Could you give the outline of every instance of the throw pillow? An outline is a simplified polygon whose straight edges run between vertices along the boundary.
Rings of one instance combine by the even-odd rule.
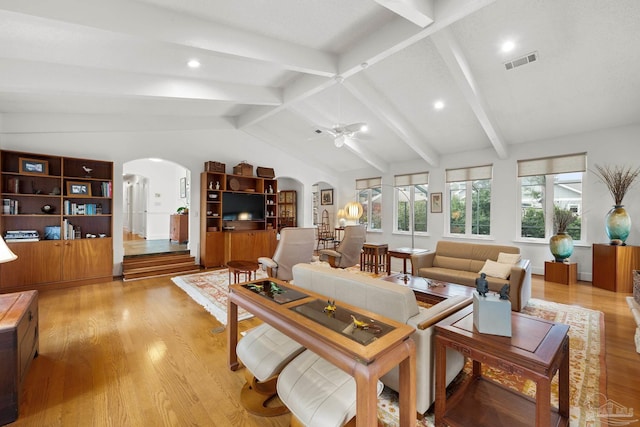
[[[482,268],[479,273],[484,273],[488,276],[494,277],[502,279],[506,279],[509,277],[511,269],[511,264],[500,263],[492,260],[487,260]]]
[[[504,253],[500,252],[498,256],[497,261],[498,263],[511,264],[515,264],[521,261],[521,255],[519,254]]]

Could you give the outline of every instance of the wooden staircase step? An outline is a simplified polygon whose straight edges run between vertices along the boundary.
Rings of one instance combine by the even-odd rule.
[[[194,261],[195,258],[188,253],[183,254],[166,254],[150,255],[131,257],[125,257],[123,261],[123,268],[134,268],[158,265],[166,265],[164,264]]]
[[[188,253],[173,253],[171,254],[151,254],[142,256],[128,257],[123,260],[123,279],[124,281],[141,279],[166,275],[192,273],[199,272],[200,268],[195,262],[195,258]]]

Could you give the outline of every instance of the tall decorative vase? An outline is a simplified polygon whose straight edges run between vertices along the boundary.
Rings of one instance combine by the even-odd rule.
[[[550,250],[554,257],[556,262],[562,262],[568,258],[572,255],[574,246],[572,237],[568,233],[564,232],[560,232],[550,238]]]
[[[631,227],[631,221],[630,217],[622,205],[615,205],[607,214],[605,218],[605,226],[606,232],[612,244],[616,244],[623,245],[629,235]]]

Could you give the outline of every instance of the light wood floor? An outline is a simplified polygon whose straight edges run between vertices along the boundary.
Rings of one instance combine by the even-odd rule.
[[[40,292],[40,356],[34,360],[26,381],[19,419],[13,426],[287,426],[289,415],[272,418],[261,418],[247,414],[239,404],[239,392],[244,381],[242,371],[230,372],[226,365],[226,335],[211,333],[220,324],[166,277],[130,282],[117,281],[112,283]],[[579,305],[604,311],[606,324],[606,354],[608,377],[607,397],[640,413],[640,358],[633,346],[634,323],[623,296],[591,287],[587,282],[570,287],[546,282],[535,276],[533,297]],[[240,322],[243,330],[256,325],[258,320]]]

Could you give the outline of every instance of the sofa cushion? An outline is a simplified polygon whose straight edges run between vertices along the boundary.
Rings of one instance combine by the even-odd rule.
[[[514,264],[518,263],[521,259],[521,255],[518,253],[510,253],[500,252],[498,255],[497,262],[507,264]]]
[[[495,277],[503,279],[507,279],[509,277],[511,269],[511,264],[500,263],[495,261],[490,260],[486,260],[485,264],[479,273],[484,273],[488,276]]]

